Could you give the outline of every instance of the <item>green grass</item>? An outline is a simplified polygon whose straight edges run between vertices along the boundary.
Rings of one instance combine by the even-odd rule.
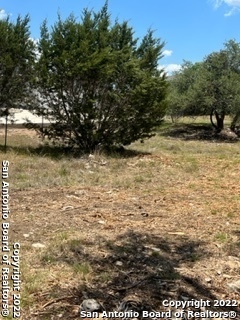
[[[73,266],[72,266],[75,273],[81,274],[84,279],[88,276],[91,271],[91,268],[89,264],[87,263],[74,263]]]
[[[222,243],[224,243],[228,242],[229,238],[229,235],[228,234],[223,232],[220,232],[216,234],[215,237],[216,240]]]
[[[178,137],[171,138],[161,135],[174,126],[170,122],[165,122],[156,136],[142,143],[137,141],[128,147],[127,150],[133,152],[132,156],[115,153],[109,155],[105,155],[98,152],[93,155],[93,158],[89,158],[88,155],[77,158],[53,148],[47,147],[38,147],[41,140],[27,136],[13,135],[13,131],[9,138],[8,143],[9,147],[6,154],[1,154],[1,159],[7,158],[10,162],[10,177],[12,185],[16,188],[24,189],[29,188],[42,188],[54,186],[63,186],[92,185],[104,186],[108,185],[111,188],[131,188],[135,186],[150,185],[159,181],[163,187],[168,185],[169,176],[176,175],[181,179],[187,178],[193,175],[197,176],[202,174],[202,162],[208,162],[210,166],[213,159],[217,166],[213,168],[223,176],[218,179],[224,179],[225,174],[224,169],[218,170],[223,165],[231,166],[239,164],[240,152],[239,143],[217,143],[202,141],[195,141],[178,139]],[[196,124],[203,123],[207,123],[208,118],[195,120]],[[182,119],[182,123],[177,123],[177,126],[187,123],[188,119]],[[3,143],[3,136],[0,136],[0,143]],[[158,159],[153,157],[158,155]]]
[[[105,271],[107,272],[102,272],[98,275],[98,279],[100,279],[101,283],[104,283],[110,281],[112,278],[112,274],[113,273],[109,272]]]
[[[201,258],[201,256],[199,254],[193,253],[190,255],[190,258],[191,262],[196,262],[200,260]]]

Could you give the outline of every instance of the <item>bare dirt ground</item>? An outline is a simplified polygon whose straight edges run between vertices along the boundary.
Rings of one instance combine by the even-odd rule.
[[[126,160],[123,168],[116,170],[118,163],[93,157],[84,161],[89,172],[87,177],[105,172],[105,180],[95,183],[89,179],[84,184],[64,185],[37,185],[25,188],[14,184],[10,190],[11,194],[10,239],[21,242],[22,302],[22,319],[79,319],[79,306],[85,297],[97,299],[109,311],[115,311],[120,301],[126,299],[136,300],[157,310],[169,310],[163,306],[163,300],[203,299],[211,301],[211,307],[206,309],[218,311],[236,311],[236,319],[240,319],[240,296],[239,289],[231,288],[231,284],[240,280],[240,197],[240,171],[239,156],[233,161],[230,157],[222,156],[215,158],[210,154],[199,154],[197,164],[191,159],[180,176],[175,173],[182,170],[181,156],[177,146],[171,142],[168,148],[173,153],[150,152],[137,155]],[[214,300],[237,300],[232,307],[214,307]],[[134,176],[135,184],[115,185],[114,182],[124,173],[124,180]],[[12,169],[13,173],[18,172],[17,157],[9,154],[13,158]],[[111,184],[107,176],[112,165],[116,176],[111,172]],[[45,245],[41,248],[33,247],[35,243]],[[38,179],[36,175],[32,179]]]

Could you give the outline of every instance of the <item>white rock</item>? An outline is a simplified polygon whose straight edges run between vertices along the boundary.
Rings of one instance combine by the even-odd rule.
[[[229,288],[236,292],[240,292],[240,280],[237,280],[237,281],[230,283],[227,284]]]
[[[33,242],[32,247],[37,248],[44,248],[47,247],[43,244],[39,243],[34,243]]]
[[[31,235],[28,234],[23,234],[24,237],[27,238]]]
[[[189,298],[185,296],[181,296],[182,300],[187,301],[189,300]]]
[[[66,206],[61,209],[64,211],[74,209],[74,207],[70,205],[68,206]]]
[[[85,299],[80,306],[80,311],[84,311],[91,312],[98,311],[102,309],[101,305],[94,299]]]
[[[156,247],[152,247],[151,249],[156,252],[160,252],[162,250]]]

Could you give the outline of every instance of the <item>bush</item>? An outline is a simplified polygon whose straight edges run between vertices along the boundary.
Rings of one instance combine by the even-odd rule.
[[[153,33],[150,29],[139,45],[133,35],[133,31],[127,22],[120,23],[115,21],[112,25],[108,11],[107,3],[97,14],[85,9],[80,22],[72,15],[63,22],[60,16],[50,32],[46,22],[42,23],[39,47],[40,56],[37,66],[37,76],[36,89],[39,103],[34,107],[35,113],[49,119],[51,124],[45,127],[30,125],[56,143],[73,147],[77,146],[84,151],[89,152],[97,148],[127,145],[138,139],[144,139],[152,136],[153,129],[160,124],[165,113],[167,86],[164,72],[158,69],[158,63],[164,44],[160,40],[153,37]]]

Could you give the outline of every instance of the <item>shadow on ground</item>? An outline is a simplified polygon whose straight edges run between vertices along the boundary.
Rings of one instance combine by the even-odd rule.
[[[22,155],[27,155],[29,156],[34,155],[42,157],[47,157],[54,160],[59,160],[65,158],[72,159],[83,158],[89,155],[89,153],[85,153],[78,149],[67,148],[55,146],[46,145],[42,145],[38,147],[31,147],[7,146],[7,152],[12,151],[17,154]],[[106,150],[100,150],[95,152],[102,154],[112,158],[132,158],[151,154],[148,152],[144,152],[130,149],[126,149],[122,147],[120,148],[114,148]],[[4,146],[0,144],[0,152],[5,153],[6,151]]]
[[[159,134],[162,136],[176,138],[186,140],[200,140],[212,142],[235,142],[239,141],[239,138],[235,138],[229,134],[220,134],[213,130],[212,126],[211,125],[201,124],[176,124],[165,130]]]
[[[199,241],[194,242],[185,237],[178,237],[173,241],[159,235],[130,231],[123,234],[116,235],[115,239],[110,241],[102,237],[95,240],[86,241],[76,239],[67,241],[50,253],[54,258],[50,263],[65,263],[76,269],[79,264],[78,272],[90,273],[90,279],[86,275],[86,280],[80,284],[76,283],[75,288],[69,288],[68,295],[60,286],[52,288],[50,296],[59,297],[72,295],[72,299],[64,306],[63,301],[49,305],[45,311],[51,314],[51,319],[58,319],[58,315],[62,314],[64,319],[78,318],[79,314],[74,314],[71,308],[71,304],[77,306],[87,297],[99,300],[107,311],[114,311],[123,299],[133,299],[139,301],[146,306],[150,306],[156,310],[164,310],[162,300],[173,300],[196,299],[213,300],[217,299],[217,288],[210,286],[196,275],[193,275],[194,265],[199,259],[207,259],[212,254],[205,250],[205,244]],[[100,249],[96,253],[88,250],[93,244],[94,241],[94,245]],[[41,263],[47,268],[48,263],[44,258]],[[39,313],[38,319],[46,319],[46,316],[42,318]],[[190,274],[185,273],[187,269],[191,270]],[[228,307],[222,310],[229,311]],[[85,268],[88,264],[90,269]]]

